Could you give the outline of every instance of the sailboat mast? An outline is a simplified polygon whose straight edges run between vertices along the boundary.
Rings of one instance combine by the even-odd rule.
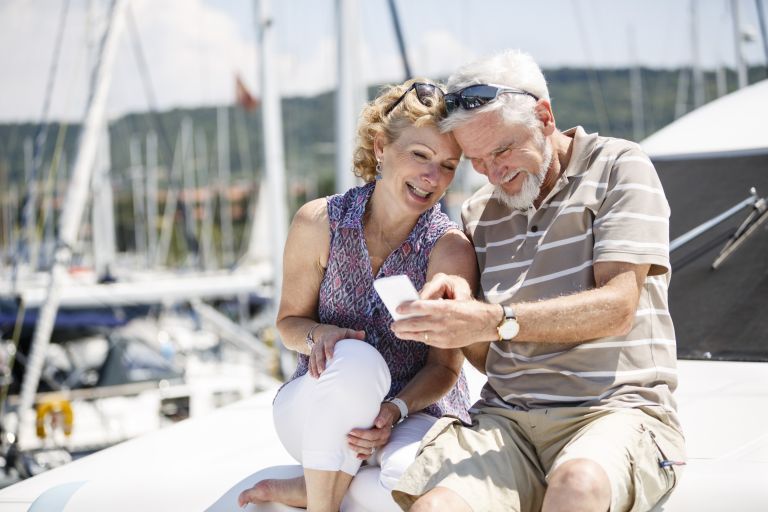
[[[738,88],[740,89],[748,85],[748,80],[745,61],[742,48],[742,36],[740,24],[739,4],[739,0],[731,0],[731,8],[733,24],[735,57],[737,70],[738,84]]]
[[[157,238],[158,204],[157,200],[158,192],[158,178],[157,174],[158,162],[158,140],[157,135],[153,130],[147,134],[146,143],[146,167],[147,171],[146,198],[147,231],[148,236],[147,245],[148,249],[146,262],[148,267],[154,266],[156,263],[155,259],[157,244]]]
[[[269,0],[258,0],[259,50],[261,65],[260,74],[262,102],[262,114],[267,187],[269,191],[268,199],[271,203],[269,210],[272,217],[270,242],[274,277],[274,305],[278,304],[282,281],[282,258],[287,229],[287,224],[284,149],[281,100],[277,86],[277,75],[278,71],[275,58],[275,28]]]
[[[105,116],[105,108],[117,46],[122,29],[127,2],[123,0],[112,0],[109,11],[109,21],[105,29],[99,49],[99,57],[94,65],[91,81],[90,93],[73,171],[60,221],[58,241],[54,255],[50,281],[34,333],[28,363],[22,384],[19,405],[19,421],[16,434],[28,431],[28,423],[32,418],[27,413],[32,407],[59,304],[61,284],[72,258],[72,249],[77,241],[78,230],[82,221],[96,158],[101,131]]]
[[[133,214],[136,261],[140,258],[146,260],[147,256],[147,244],[145,200],[146,195],[145,188],[145,168],[142,164],[141,157],[141,145],[137,135],[132,135],[130,139],[129,148],[129,154],[131,166],[130,176],[132,187]]]
[[[635,36],[634,27],[630,26],[627,31],[629,43],[630,63],[631,61],[630,74],[630,94],[632,110],[633,132],[634,141],[639,141],[644,138],[645,126],[643,103],[642,74],[640,63],[638,62],[635,44]]]
[[[230,200],[229,195],[230,181],[230,147],[229,124],[229,107],[225,105],[218,108],[217,113],[217,153],[218,163],[220,222],[222,249],[222,262],[225,267],[229,266],[234,260],[234,241]]]
[[[360,21],[358,0],[337,0],[338,86],[336,98],[336,158],[335,189],[337,193],[342,193],[355,185],[355,178],[351,170],[351,162],[355,137],[357,114],[363,103],[366,96],[358,80],[359,74],[359,60],[360,36],[359,29]]]
[[[768,70],[768,29],[766,26],[765,14],[765,10],[763,4],[761,0],[755,0],[758,16],[758,20],[760,28],[762,38],[766,69]]]
[[[690,18],[691,28],[690,35],[691,39],[692,61],[693,94],[694,102],[694,109],[702,106],[705,102],[704,80],[701,65],[699,40],[698,31],[699,26],[698,19],[698,2],[695,0],[691,0],[690,7]]]
[[[405,81],[413,77],[406,49],[403,35],[396,5],[394,0],[388,0],[388,3],[398,45],[404,69],[405,77]]]

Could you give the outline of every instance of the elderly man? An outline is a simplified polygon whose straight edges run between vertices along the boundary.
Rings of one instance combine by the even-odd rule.
[[[563,132],[557,129],[544,76],[531,57],[521,52],[508,51],[463,67],[449,80],[444,131],[452,130],[466,157],[490,181],[462,206],[464,229],[476,247],[484,301],[475,300],[465,284],[440,275],[422,289],[422,299],[399,307],[401,312],[421,316],[393,323],[394,332],[403,339],[417,339],[438,347],[463,347],[468,359],[489,377],[480,401],[473,407],[471,427],[451,418],[440,419],[423,440],[419,456],[392,493],[401,507],[415,511],[433,510],[600,511],[649,510],[674,487],[684,458],[684,441],[675,411],[676,363],[674,330],[667,306],[669,208],[653,165],[635,143],[586,133],[580,126]]]

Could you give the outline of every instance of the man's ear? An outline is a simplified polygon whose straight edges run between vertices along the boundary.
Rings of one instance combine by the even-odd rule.
[[[539,99],[535,107],[535,114],[537,118],[542,124],[542,130],[544,135],[547,136],[551,135],[555,129],[555,118],[549,101],[545,99]]]

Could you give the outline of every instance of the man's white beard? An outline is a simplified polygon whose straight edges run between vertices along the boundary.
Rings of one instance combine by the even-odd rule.
[[[543,140],[543,160],[537,172],[533,173],[529,172],[525,169],[516,169],[525,173],[524,180],[521,190],[516,195],[508,195],[500,185],[495,188],[497,199],[503,204],[512,209],[526,210],[531,207],[538,196],[548,169],[552,160],[553,152],[551,146],[547,140]]]

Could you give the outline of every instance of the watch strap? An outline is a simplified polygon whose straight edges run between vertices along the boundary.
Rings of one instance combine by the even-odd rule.
[[[502,334],[502,327],[507,321],[512,320],[516,321],[516,315],[512,306],[502,305],[502,317],[500,321],[497,326],[498,341],[508,341]]]
[[[400,419],[394,424],[396,425],[400,423],[405,420],[408,416],[409,411],[406,403],[401,399],[397,397],[393,397],[386,400],[386,401],[395,405],[398,409],[400,413]]]

